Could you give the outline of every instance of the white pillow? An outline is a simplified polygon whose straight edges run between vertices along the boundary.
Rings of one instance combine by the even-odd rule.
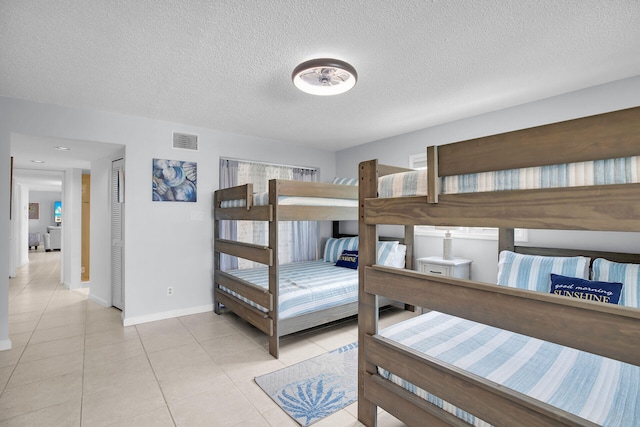
[[[418,196],[427,195],[427,169],[408,171],[383,176],[378,179],[378,192],[380,198],[402,197],[411,196]]]
[[[377,264],[386,266],[392,262],[398,247],[399,243],[398,241],[379,241],[377,244]]]
[[[612,282],[618,282],[623,283],[623,287],[619,304],[630,307],[640,307],[640,264],[617,263],[601,258],[597,258],[593,263],[593,280],[597,281]]]
[[[392,259],[390,259],[386,265],[392,267],[401,268],[405,268],[406,258],[406,252],[407,248],[406,245],[398,244],[393,254]]]
[[[397,241],[387,241],[383,242],[378,242],[378,253],[377,264],[392,267],[401,268],[405,268],[406,249],[407,249],[406,245],[401,244]]]
[[[498,266],[498,277],[497,284],[505,286],[547,293],[550,291],[551,273],[584,279],[589,279],[589,264],[590,258],[581,256],[575,257],[556,257],[529,255],[520,254],[509,251],[501,251]]]

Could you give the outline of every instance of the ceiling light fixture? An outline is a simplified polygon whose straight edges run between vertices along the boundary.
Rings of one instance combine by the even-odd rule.
[[[61,146],[57,146],[53,148],[60,151],[70,151],[70,148],[69,147]]]
[[[321,59],[313,59],[302,63],[295,68],[292,74],[292,79],[295,86],[304,92],[315,95],[334,95],[343,93],[349,90],[355,86],[357,79],[357,73],[354,67],[347,63],[336,59],[323,58]]]
[[[40,164],[42,163],[46,163],[42,160],[31,160],[31,162]]]

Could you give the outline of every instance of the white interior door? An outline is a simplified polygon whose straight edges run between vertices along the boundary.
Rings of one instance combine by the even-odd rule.
[[[124,218],[124,159],[119,159],[112,162],[111,212],[111,238],[112,242],[111,255],[111,277],[112,299],[112,305],[122,310],[124,310],[124,238],[123,228]]]

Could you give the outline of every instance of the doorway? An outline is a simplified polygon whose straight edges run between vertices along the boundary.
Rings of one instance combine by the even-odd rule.
[[[40,176],[46,171],[54,171],[59,175],[56,183],[58,192],[62,191],[62,196],[56,200],[62,200],[62,217],[60,221],[62,234],[61,269],[61,281],[70,288],[91,287],[89,298],[104,306],[111,306],[110,252],[111,248],[110,235],[109,183],[112,159],[124,159],[124,145],[118,144],[57,138],[11,133],[10,152],[14,160],[14,168],[13,191],[19,186],[30,189],[43,183],[53,184],[53,180]],[[22,250],[28,254],[28,231],[25,227],[12,239],[11,247],[25,246],[23,249],[10,249],[12,253]],[[84,202],[91,200],[92,209],[83,218]],[[13,194],[15,216],[22,216],[22,210],[15,210],[16,194]],[[44,214],[40,216],[50,221],[53,226],[53,215]],[[87,233],[83,229],[91,222],[91,231]],[[84,175],[91,176],[91,183],[87,180],[83,183]],[[91,235],[90,239],[83,239],[83,234]],[[83,194],[90,198],[83,201]]]

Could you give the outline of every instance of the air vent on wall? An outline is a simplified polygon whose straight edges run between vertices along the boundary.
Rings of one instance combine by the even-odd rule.
[[[198,151],[198,136],[189,134],[179,133],[173,132],[173,139],[172,143],[173,148]]]

